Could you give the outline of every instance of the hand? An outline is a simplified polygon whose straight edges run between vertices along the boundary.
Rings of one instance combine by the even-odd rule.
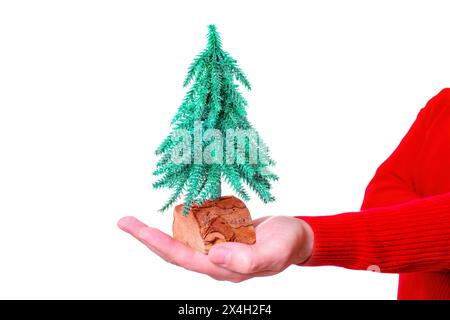
[[[297,218],[282,216],[275,216],[261,218],[254,221],[257,242],[253,245],[230,242],[217,244],[212,247],[207,255],[194,250],[157,229],[149,227],[133,217],[124,217],[118,222],[118,226],[124,231],[130,234],[143,243],[152,251],[168,262],[196,272],[206,274],[218,280],[225,280],[235,282],[240,282],[254,277],[274,275],[282,271],[292,264],[299,264],[307,260],[312,251],[313,241],[313,232],[307,223]]]

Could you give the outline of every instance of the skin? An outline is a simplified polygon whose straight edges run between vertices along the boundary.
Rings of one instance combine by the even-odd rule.
[[[224,280],[238,283],[254,277],[271,276],[281,272],[291,265],[304,263],[311,256],[313,245],[313,231],[305,221],[293,217],[281,216],[270,216],[258,219],[254,221],[257,242],[253,245],[249,245],[238,243],[221,243],[213,246],[207,255],[194,250],[159,230],[146,225],[134,217],[129,216],[119,220],[118,224],[119,228],[133,236],[166,261],[189,270],[205,274],[217,280]]]

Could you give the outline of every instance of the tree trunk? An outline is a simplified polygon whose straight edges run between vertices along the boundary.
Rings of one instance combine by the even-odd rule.
[[[199,251],[204,253],[208,253],[209,249],[215,244],[223,242],[239,242],[247,244],[253,244],[256,238],[251,217],[249,211],[243,202],[239,199],[233,196],[225,196],[215,200],[209,200],[201,205],[194,204],[190,210],[188,216],[183,215],[184,204],[175,207],[174,213],[173,232],[174,238]]]

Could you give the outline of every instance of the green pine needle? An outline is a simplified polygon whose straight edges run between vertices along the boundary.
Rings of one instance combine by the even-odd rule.
[[[177,129],[187,129],[192,139],[194,135],[194,124],[198,121],[202,121],[202,130],[217,129],[225,135],[228,129],[254,130],[247,118],[247,102],[239,89],[239,84],[247,90],[251,90],[251,85],[247,77],[238,65],[236,60],[223,50],[221,38],[215,25],[208,25],[207,46],[191,63],[183,83],[184,88],[190,86],[177,112],[172,119],[171,124],[173,129],[155,152],[160,157],[153,174],[160,177],[153,185],[154,189],[167,188],[174,190],[171,196],[160,210],[166,210],[175,204],[184,193],[185,203],[184,215],[188,214],[190,208],[195,202],[200,204],[209,199],[215,199],[221,197],[221,178],[225,180],[242,200],[247,201],[251,199],[244,187],[244,183],[254,191],[262,201],[266,203],[275,200],[270,191],[272,181],[279,180],[277,176],[268,170],[268,166],[274,166],[274,161],[268,156],[268,149],[257,132],[256,138],[248,139],[245,143],[245,151],[247,156],[250,147],[262,150],[262,154],[268,159],[268,163],[264,163],[259,160],[255,163],[250,163],[240,155],[235,155],[236,159],[244,163],[227,164],[224,159],[223,164],[184,164],[174,163],[170,161],[172,153],[183,139],[173,139]],[[203,149],[212,143],[203,141],[201,145]],[[224,142],[223,149],[227,148]]]

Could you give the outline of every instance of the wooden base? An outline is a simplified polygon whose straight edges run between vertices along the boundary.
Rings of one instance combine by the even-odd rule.
[[[252,220],[249,211],[243,202],[239,199],[233,196],[225,196],[218,199],[207,201],[201,205],[194,204],[191,208],[187,216],[183,216],[184,203],[175,207],[174,211],[173,234],[174,238],[203,253],[208,253],[209,249],[215,244],[223,242],[239,242],[249,244],[253,244],[256,240],[256,236],[254,230]]]

